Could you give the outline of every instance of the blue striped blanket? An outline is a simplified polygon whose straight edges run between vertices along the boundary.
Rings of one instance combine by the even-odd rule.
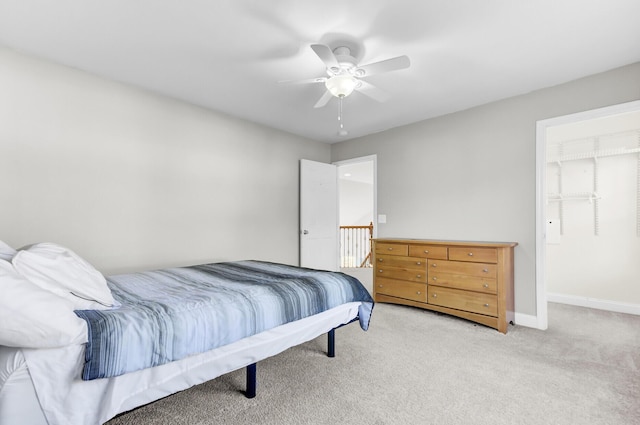
[[[316,314],[348,302],[360,301],[359,318],[362,329],[367,330],[374,302],[368,292],[357,279],[341,273],[313,270],[280,264],[254,261],[240,261],[193,266],[111,276],[106,279],[115,299],[122,304],[120,308],[109,310],[80,310],[75,313],[87,322],[89,332],[82,378],[86,380],[109,377],[163,364],[213,349],[278,326]]]

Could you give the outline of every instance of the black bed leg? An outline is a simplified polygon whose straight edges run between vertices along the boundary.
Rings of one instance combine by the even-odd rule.
[[[331,329],[328,333],[328,357],[332,358],[335,357],[335,329]]]
[[[246,366],[246,389],[245,396],[248,398],[254,398],[256,395],[256,386],[257,382],[256,375],[256,363]]]

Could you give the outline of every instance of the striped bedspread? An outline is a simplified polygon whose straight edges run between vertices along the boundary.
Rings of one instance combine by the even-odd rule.
[[[280,325],[319,313],[347,302],[360,301],[359,318],[362,329],[367,330],[374,302],[359,280],[345,274],[300,268],[281,264],[253,261],[217,263],[112,276],[106,279],[114,297],[123,306],[113,310],[82,310],[75,313],[88,323],[89,335],[82,378],[86,380],[109,377],[163,364],[222,346]]]

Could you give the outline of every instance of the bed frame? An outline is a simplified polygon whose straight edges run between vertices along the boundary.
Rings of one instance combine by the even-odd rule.
[[[163,376],[172,377],[169,381],[161,380],[166,384],[159,384],[155,378],[147,380],[145,371],[133,372],[131,377],[123,376],[104,380],[80,381],[79,388],[65,384],[68,368],[74,369],[73,362],[70,366],[55,367],[82,353],[82,349],[72,350],[34,350],[44,362],[29,363],[26,351],[15,348],[18,357],[9,357],[5,378],[5,391],[0,391],[0,423],[18,423],[26,425],[46,425],[47,421],[36,394],[34,376],[47,375],[51,386],[46,392],[49,408],[62,402],[51,419],[64,417],[70,423],[104,423],[118,414],[132,410],[174,393],[205,382],[235,370],[246,368],[246,387],[243,396],[253,399],[257,394],[257,363],[290,348],[323,335],[327,335],[327,356],[331,358],[336,356],[335,330],[341,327],[359,320],[359,315],[350,313],[356,308],[355,302],[340,308],[340,312],[332,310],[321,314],[328,318],[318,322],[312,318],[302,319],[306,323],[301,327],[292,323],[283,326],[296,326],[297,331],[281,330],[278,339],[271,339],[275,335],[245,343],[240,340],[238,348],[213,350],[221,351],[212,358],[206,353],[200,355],[201,360],[186,359],[175,363],[188,362],[185,370],[190,370],[189,375],[185,377],[171,365],[160,366],[175,372],[163,371]],[[131,396],[123,395],[122,388],[128,388],[132,381],[136,386],[148,381],[150,390]],[[96,392],[101,394],[108,385],[110,402],[105,404],[94,399]],[[81,420],[76,409],[78,402],[85,407],[79,411],[92,411],[91,416]],[[334,323],[320,330],[327,320]],[[242,364],[248,357],[254,360]],[[296,342],[289,340],[295,334]],[[113,400],[119,400],[116,407]]]
[[[254,398],[257,393],[257,363],[253,363],[246,367],[246,387],[245,396],[248,398]],[[360,319],[357,317],[347,323],[332,329],[327,333],[327,355],[330,359],[335,357],[335,330],[343,326],[345,326],[356,321]]]

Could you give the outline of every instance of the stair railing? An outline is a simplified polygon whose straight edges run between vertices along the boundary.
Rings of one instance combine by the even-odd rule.
[[[340,247],[341,267],[345,268],[356,267],[362,268],[367,267],[371,267],[371,242],[373,235],[373,222],[365,226],[340,226]]]

